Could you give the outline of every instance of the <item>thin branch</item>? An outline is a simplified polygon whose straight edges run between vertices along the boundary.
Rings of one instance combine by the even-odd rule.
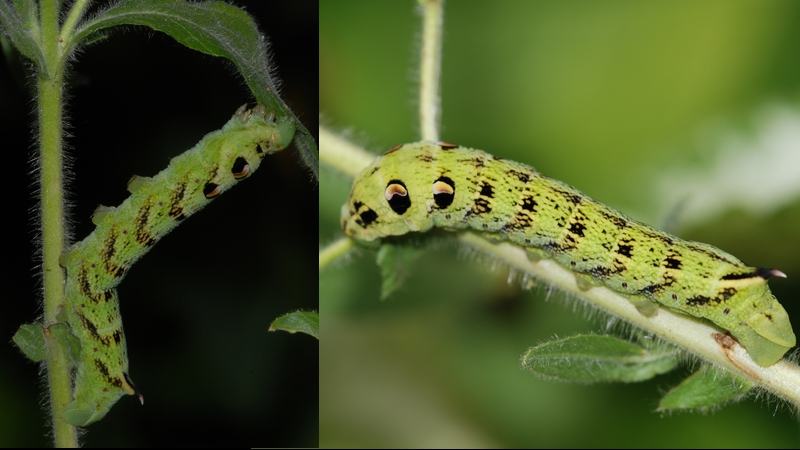
[[[319,269],[321,270],[337,259],[346,255],[349,251],[355,247],[354,241],[347,237],[343,237],[331,243],[319,252]]]
[[[423,16],[423,26],[420,73],[420,91],[419,108],[422,140],[437,142],[439,138],[439,123],[440,107],[439,84],[440,80],[443,12],[443,6],[444,0],[418,0],[422,8]]]

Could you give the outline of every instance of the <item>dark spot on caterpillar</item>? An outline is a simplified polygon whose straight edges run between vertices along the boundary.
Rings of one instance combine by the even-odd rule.
[[[243,179],[248,175],[250,171],[250,167],[246,159],[242,157],[237,157],[232,167],[231,171],[235,179]]]
[[[135,238],[136,242],[146,247],[154,245],[157,240],[147,229],[151,207],[149,198],[142,206],[134,219],[134,224],[136,228]]]
[[[564,248],[557,243],[555,242],[550,242],[543,245],[542,249],[549,253],[554,254],[563,253],[564,249]]]
[[[523,172],[520,172],[512,169],[512,170],[507,171],[507,174],[516,178],[523,184],[528,182],[529,180],[529,175]]]
[[[517,230],[526,229],[524,228],[530,227],[531,223],[530,217],[523,213],[518,212],[513,219],[502,227],[502,232],[507,233]]]
[[[370,209],[368,209],[365,211],[360,213],[361,222],[356,221],[364,228],[365,228],[375,221],[378,217],[377,213]]]
[[[80,321],[83,326],[96,341],[102,341],[101,337],[98,333],[97,329],[93,323],[87,319],[84,315],[80,313],[76,313],[76,315]]]
[[[203,189],[204,196],[208,199],[212,199],[222,193],[222,188],[218,185],[214,183],[210,182],[206,183]]]
[[[469,214],[474,215],[482,214],[491,212],[492,209],[489,201],[482,197],[478,197],[475,201],[473,206]]]
[[[575,266],[578,264],[574,261],[570,261],[570,265],[574,267]]]
[[[185,219],[186,219],[187,216],[184,210],[177,205],[176,205],[172,207],[172,208],[168,213],[170,217],[177,221],[181,221]]]
[[[112,271],[112,275],[116,278],[123,278],[125,275],[127,268],[123,266],[119,266],[115,269],[117,270]]]
[[[582,238],[585,237],[584,234],[585,229],[586,231],[586,226],[581,222],[575,222],[570,226],[569,231],[570,232]]]
[[[483,223],[482,226],[484,229],[488,229],[488,225],[487,223]]]
[[[588,270],[588,273],[595,277],[602,279],[607,278],[611,275],[611,273],[610,269],[604,266],[598,266]]]
[[[485,165],[484,160],[482,157],[478,156],[479,157],[458,160],[457,163],[462,163],[470,165],[478,169],[483,168]]]
[[[451,205],[454,199],[455,193],[455,183],[448,177],[440,177],[433,183],[433,195],[435,203],[439,209],[444,209]]]
[[[442,141],[438,143],[441,149],[445,150],[454,149],[459,147],[459,145],[447,142]]]
[[[528,244],[532,243],[530,242],[532,241],[528,238],[524,238],[526,239],[524,241]]]
[[[95,359],[94,362],[97,369],[100,374],[105,378],[107,382],[113,386],[118,388],[122,388],[122,382],[116,377],[110,376],[108,368],[104,362],[99,359]]]
[[[391,180],[387,185],[385,192],[385,197],[387,200],[391,209],[399,215],[404,214],[411,206],[411,199],[408,194],[408,190],[403,182],[399,180]]]
[[[738,289],[734,288],[725,288],[720,290],[714,300],[718,303],[726,302],[731,298],[736,295]]]
[[[536,213],[536,208],[537,204],[533,196],[529,195],[522,197],[522,203],[521,208],[524,210]]]
[[[101,291],[100,292],[88,293],[84,294],[84,296],[92,300],[96,303],[107,302],[113,298],[113,289]]]
[[[633,246],[629,245],[619,244],[617,249],[617,253],[621,255],[625,256],[628,258],[632,258],[632,254]]]
[[[76,275],[77,285],[78,283],[80,293],[84,296],[88,296],[91,292],[91,287],[90,283],[88,279],[88,273],[86,268],[82,265],[81,265]],[[94,267],[94,265],[91,266]]]
[[[627,288],[628,287],[628,283],[626,282],[622,282],[621,286],[624,288]]]
[[[627,227],[627,220],[617,214],[615,214],[610,211],[604,210],[602,209],[598,211],[603,217],[607,219],[615,225],[620,229]]]
[[[170,212],[167,214],[175,220],[178,221],[184,220],[187,216],[181,204],[183,200],[185,193],[187,187],[185,182],[180,182],[172,192],[170,196],[171,200]]]
[[[140,244],[145,247],[150,247],[154,245],[158,240],[157,238],[145,230],[142,230],[136,234],[136,241]]]
[[[665,264],[665,267],[669,269],[673,269],[680,270],[682,265],[680,259],[676,259],[675,256],[679,256],[680,255],[675,255],[673,254],[669,256],[664,260]]]
[[[109,230],[107,238],[103,241],[103,245],[100,251],[100,256],[104,261],[107,267],[111,264],[115,253],[115,243],[118,236],[115,223]]]
[[[689,306],[701,306],[706,304],[710,302],[712,298],[705,296],[696,296],[689,299],[687,299],[686,304]],[[677,299],[674,295],[673,293],[673,299]]]
[[[481,189],[480,195],[491,199],[494,195],[493,186],[487,182],[484,182]]]
[[[575,205],[577,205],[582,201],[583,197],[582,195],[571,192],[567,190],[557,188],[556,186],[552,186],[552,190],[561,195],[565,199]]]
[[[118,329],[113,332],[112,337],[116,344],[120,344],[120,343],[122,340],[122,333],[120,329]]]
[[[451,214],[449,213],[447,213],[445,217],[446,217],[447,220],[450,220],[451,218]]]
[[[421,154],[416,156],[416,160],[417,159],[422,162],[427,163],[431,163],[437,160],[432,155],[426,154]]]

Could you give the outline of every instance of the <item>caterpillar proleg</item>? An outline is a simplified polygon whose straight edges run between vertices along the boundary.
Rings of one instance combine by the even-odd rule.
[[[199,210],[239,181],[248,177],[258,168],[264,156],[283,149],[292,141],[295,129],[290,119],[275,120],[275,112],[267,113],[261,104],[250,110],[241,107],[222,129],[208,134],[196,146],[171,160],[168,168],[151,178],[133,177],[127,186],[132,195],[116,208],[98,207],[92,219],[97,227],[86,239],[73,245],[62,257],[61,262],[67,274],[64,314],[73,334],[79,338],[81,346],[74,379],[73,400],[64,410],[65,420],[74,425],[85,426],[102,419],[121,396],[139,394],[130,378],[126,348],[116,289],[130,267],[160,239],[185,219]]]
[[[633,220],[567,185],[539,174],[530,166],[496,157],[481,151],[445,143],[419,142],[395,147],[376,160],[356,178],[346,204],[342,207],[341,224],[346,234],[363,245],[376,246],[382,238],[414,232],[426,232],[435,227],[451,230],[473,229],[545,254],[565,267],[630,298],[634,305],[640,299],[649,299],[675,311],[708,320],[731,333],[759,365],[768,366],[778,361],[797,342],[788,315],[769,289],[766,280],[773,276],[786,276],[778,270],[750,267],[731,255],[708,244],[687,241]]]

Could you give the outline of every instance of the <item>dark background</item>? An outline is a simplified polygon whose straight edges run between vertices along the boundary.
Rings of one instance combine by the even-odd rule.
[[[132,377],[146,399],[143,407],[132,397],[123,397],[104,420],[88,427],[83,441],[86,447],[117,446],[318,446],[318,342],[308,335],[266,331],[273,318],[290,311],[317,309],[317,271],[312,263],[318,246],[307,238],[316,230],[317,187],[292,147],[265,160],[256,175],[180,226],[134,266],[119,289]],[[75,241],[92,232],[91,213],[98,204],[117,205],[127,197],[126,182],[134,174],[150,177],[166,167],[170,159],[195,145],[206,133],[219,129],[242,103],[255,101],[229,62],[186,49],[165,35],[140,27],[129,27],[83,50],[72,65],[69,90],[67,142],[72,180],[68,187]],[[0,317],[0,391],[0,446],[52,446],[39,367],[28,361],[10,344],[18,325],[34,321],[41,314],[35,244],[35,178],[30,160],[36,156],[32,131],[35,121],[32,91],[19,76],[21,67],[0,63],[0,148],[4,157],[6,192],[2,216],[5,232],[2,308]],[[309,130],[316,134],[318,98],[317,71],[318,5],[316,1],[269,2],[233,1],[253,15],[271,43],[273,63],[283,84],[282,97]]]

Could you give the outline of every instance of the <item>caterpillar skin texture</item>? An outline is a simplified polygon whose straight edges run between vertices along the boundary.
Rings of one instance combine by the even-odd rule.
[[[288,120],[274,122],[274,113],[266,114],[263,105],[250,110],[240,109],[222,129],[206,135],[196,146],[171,160],[169,167],[152,178],[134,177],[128,185],[132,195],[116,208],[99,207],[92,219],[98,227],[86,238],[72,247],[61,259],[67,275],[65,309],[71,331],[82,343],[74,381],[73,401],[64,408],[65,421],[83,427],[101,419],[122,395],[139,394],[128,374],[128,360],[116,289],[130,267],[150,249],[159,239],[222,193],[255,171],[265,155],[283,149],[294,137],[294,125]]]
[[[709,320],[732,334],[759,365],[768,366],[778,361],[796,342],[788,315],[770,291],[765,279],[775,275],[784,276],[778,271],[749,267],[738,259],[708,244],[686,241],[633,220],[565,184],[539,174],[530,166],[496,157],[481,151],[445,143],[419,142],[396,147],[379,158],[356,178],[348,200],[342,209],[341,224],[346,234],[363,245],[375,247],[381,238],[415,232],[426,232],[434,226],[450,230],[474,229],[544,253],[565,267],[630,298],[635,303],[648,298],[678,312]]]

